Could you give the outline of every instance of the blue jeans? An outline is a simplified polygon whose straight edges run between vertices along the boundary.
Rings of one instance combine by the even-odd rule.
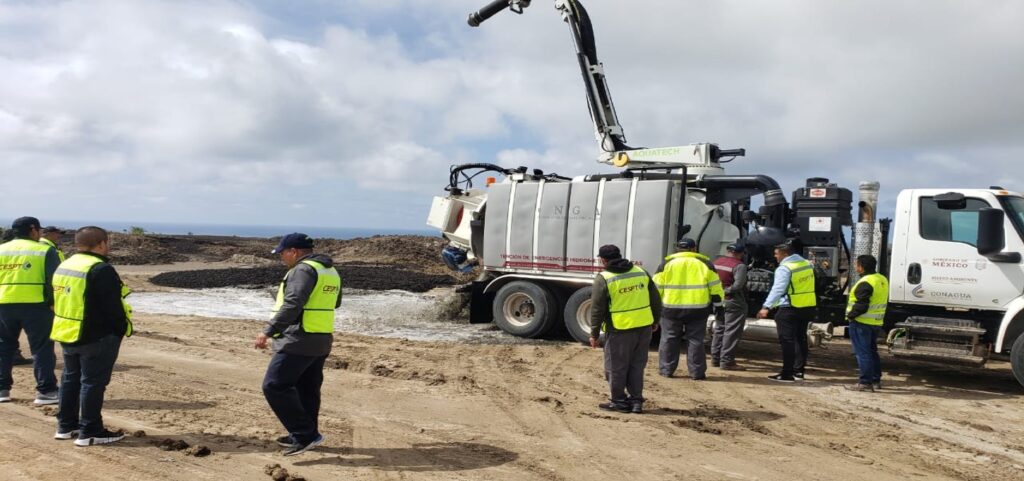
[[[0,390],[10,390],[13,384],[12,364],[15,353],[18,349],[18,339],[22,330],[26,333],[34,360],[33,365],[37,391],[41,393],[50,393],[57,390],[57,380],[54,374],[56,359],[53,342],[49,338],[53,320],[53,313],[48,307],[41,305],[0,305]]]
[[[88,344],[63,347],[64,368],[60,390],[57,418],[59,432],[79,430],[81,438],[91,437],[102,433],[104,429],[101,412],[106,387],[109,383],[122,340],[121,336],[109,335]]]
[[[268,366],[262,387],[266,399],[271,408],[296,443],[307,444],[320,436],[318,429],[318,420],[321,398],[321,387],[323,379],[323,367],[327,356],[310,357],[278,352],[274,354]]]
[[[860,384],[870,384],[881,381],[881,367],[880,358],[877,349],[877,341],[881,328],[851,321],[848,330],[852,346],[858,363]]]

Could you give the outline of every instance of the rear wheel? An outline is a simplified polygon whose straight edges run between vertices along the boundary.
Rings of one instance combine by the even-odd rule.
[[[1020,334],[1013,344],[1010,352],[1012,371],[1017,381],[1024,387],[1024,334]]]
[[[498,289],[493,306],[493,312],[494,322],[504,331],[517,336],[531,338],[536,338],[544,335],[553,327],[558,318],[557,299],[549,289],[542,285],[528,281],[514,281]]]
[[[572,338],[580,342],[589,343],[591,329],[590,324],[592,318],[591,311],[591,298],[592,288],[588,286],[576,290],[569,298],[566,303],[563,313],[564,323]]]

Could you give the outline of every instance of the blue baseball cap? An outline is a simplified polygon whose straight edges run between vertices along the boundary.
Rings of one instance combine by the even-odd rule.
[[[685,237],[676,242],[676,247],[680,249],[695,249],[697,246],[696,242],[693,239]]]
[[[312,249],[314,245],[313,239],[307,235],[302,233],[291,233],[283,237],[277,247],[270,252],[273,254],[278,254],[287,249],[293,248],[302,249]]]

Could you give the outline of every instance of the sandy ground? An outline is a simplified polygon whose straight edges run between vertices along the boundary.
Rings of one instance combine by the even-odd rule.
[[[283,458],[269,440],[283,432],[261,396],[260,383],[269,355],[249,347],[259,324],[248,321],[143,314],[136,322],[140,333],[125,342],[103,411],[108,426],[147,433],[111,446],[76,448],[68,441],[53,441],[53,409],[31,407],[31,370],[16,367],[15,403],[0,405],[0,477],[6,480],[211,479],[269,479],[262,467],[275,462],[308,479],[548,480],[695,479],[784,480],[801,479],[1024,479],[1024,430],[1020,392],[1006,365],[958,370],[887,360],[885,392],[877,394],[851,393],[838,386],[853,381],[853,362],[848,345],[835,341],[827,349],[813,351],[809,380],[799,385],[773,385],[764,378],[776,367],[777,346],[750,341],[742,346],[739,359],[750,371],[724,373],[712,368],[709,381],[659,378],[652,363],[648,370],[648,414],[606,414],[595,407],[605,397],[600,351],[573,344],[491,345],[426,342],[339,335],[325,374],[321,428],[327,437],[325,446],[299,457]],[[153,444],[168,438],[211,447],[213,454],[201,458],[159,449]]]

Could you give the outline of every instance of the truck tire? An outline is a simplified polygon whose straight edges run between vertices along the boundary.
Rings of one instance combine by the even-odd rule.
[[[578,289],[570,296],[565,305],[563,312],[564,323],[567,330],[574,340],[584,343],[588,343],[590,336],[591,304],[591,286],[586,286]]]
[[[516,336],[530,338],[537,338],[546,334],[558,320],[558,309],[557,300],[553,293],[545,286],[533,282],[520,280],[511,282],[497,290],[493,306],[493,315],[495,324],[504,331]]]
[[[1024,387],[1024,334],[1020,334],[1013,344],[1010,352],[1012,371],[1017,381]]]

